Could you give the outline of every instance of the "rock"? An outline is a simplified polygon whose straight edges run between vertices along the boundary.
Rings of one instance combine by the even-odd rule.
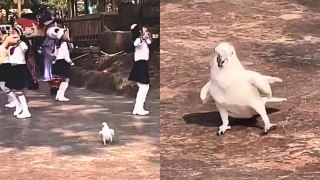
[[[113,57],[109,57],[92,55],[87,56],[77,60],[74,67],[72,67],[73,73],[70,83],[74,86],[79,87],[84,87],[90,90],[106,94],[111,94],[124,96],[132,98],[135,98],[138,88],[135,82],[128,81],[129,75],[134,62],[132,53],[126,54],[127,53],[119,55]],[[148,94],[148,98],[155,99],[160,99],[160,57],[159,53],[151,52],[149,61],[150,73],[150,90]]]
[[[117,53],[121,51],[128,52],[133,52],[134,50],[134,48],[131,36],[131,31],[109,31],[101,34],[99,40],[99,46],[101,50],[109,54],[112,54]]]

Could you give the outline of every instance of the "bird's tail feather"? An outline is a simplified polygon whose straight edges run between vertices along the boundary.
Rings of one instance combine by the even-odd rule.
[[[271,102],[280,102],[287,101],[287,99],[285,98],[271,97],[272,98],[264,97],[263,98],[263,99],[266,103]]]

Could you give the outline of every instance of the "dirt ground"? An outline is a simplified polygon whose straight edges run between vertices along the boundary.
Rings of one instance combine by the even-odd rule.
[[[0,180],[38,180],[43,179],[54,180],[94,179],[98,180],[115,179],[133,180],[152,179],[159,179],[160,168],[159,135],[159,101],[147,99],[146,109],[150,110],[150,115],[144,117],[132,116],[131,113],[134,99],[97,93],[81,88],[69,87],[65,95],[72,100],[64,103],[56,102],[50,94],[47,83],[41,83],[38,91],[27,91],[27,97],[32,118],[28,119],[18,119],[12,116],[14,110],[3,108],[6,99],[3,93],[0,94]],[[101,138],[98,134],[104,121],[116,132],[112,143],[104,146]]]
[[[319,112],[320,56],[320,2],[309,0],[182,0],[172,1],[164,0],[161,4],[161,77],[160,81],[161,103],[160,108],[161,140],[161,179],[270,179],[320,179],[320,117]],[[283,83],[273,85],[273,94],[278,97],[288,97],[288,102],[271,104],[269,106],[273,112],[269,115],[271,122],[278,124],[278,128],[265,136],[261,135],[263,124],[260,117],[255,120],[231,120],[232,129],[222,136],[215,135],[221,124],[221,120],[213,104],[202,104],[199,94],[201,88],[209,79],[209,67],[208,56],[219,41],[229,41],[235,45],[239,58],[247,68],[284,79]]]

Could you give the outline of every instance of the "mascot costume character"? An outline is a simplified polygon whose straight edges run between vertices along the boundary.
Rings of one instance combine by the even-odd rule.
[[[64,96],[65,92],[69,85],[69,79],[71,75],[71,70],[70,66],[74,65],[70,57],[69,49],[66,41],[68,40],[67,36],[65,35],[67,30],[64,24],[63,20],[56,18],[47,23],[46,28],[46,37],[41,47],[41,50],[44,55],[44,60],[45,66],[43,80],[49,82],[51,89],[51,94],[56,94],[56,100],[61,101],[68,101],[70,100]]]
[[[70,54],[67,43],[70,39],[69,38],[69,32],[67,28],[66,28],[62,19],[54,18],[51,14],[46,7],[35,3],[31,9],[34,13],[25,14],[20,17],[17,21],[22,28],[27,38],[32,39],[32,48],[34,53],[32,57],[33,57],[34,61],[30,69],[33,77],[49,83],[50,89],[52,95],[56,95],[56,100],[61,101],[68,101],[69,99],[63,96],[68,86],[68,77],[62,76],[66,73],[64,73],[60,76],[61,73],[52,74],[52,64],[54,64],[58,57],[64,59],[69,65],[73,65],[73,64],[70,58]],[[61,71],[61,67],[57,69]],[[68,71],[63,68],[65,72]]]

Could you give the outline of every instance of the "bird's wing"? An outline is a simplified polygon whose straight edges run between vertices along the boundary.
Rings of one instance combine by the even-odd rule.
[[[267,80],[270,84],[278,82],[280,83],[284,81],[280,78],[271,76],[263,75],[257,72],[249,70],[246,70],[248,74],[252,75],[253,76],[261,76]]]
[[[201,88],[200,97],[203,102],[206,102],[210,96],[209,92],[210,94],[210,91],[211,81],[208,82]]]
[[[269,83],[267,78],[266,78],[262,75],[258,73],[252,73],[252,71],[247,74],[248,81],[253,85],[259,90],[260,94],[265,95],[270,98],[272,97],[272,92],[271,87]]]
[[[99,131],[99,135],[102,134],[102,131]]]
[[[114,135],[114,130],[112,129],[110,129],[110,132],[113,137]]]
[[[277,77],[268,76],[264,76],[270,84],[278,82],[280,83],[284,81],[283,80]]]

